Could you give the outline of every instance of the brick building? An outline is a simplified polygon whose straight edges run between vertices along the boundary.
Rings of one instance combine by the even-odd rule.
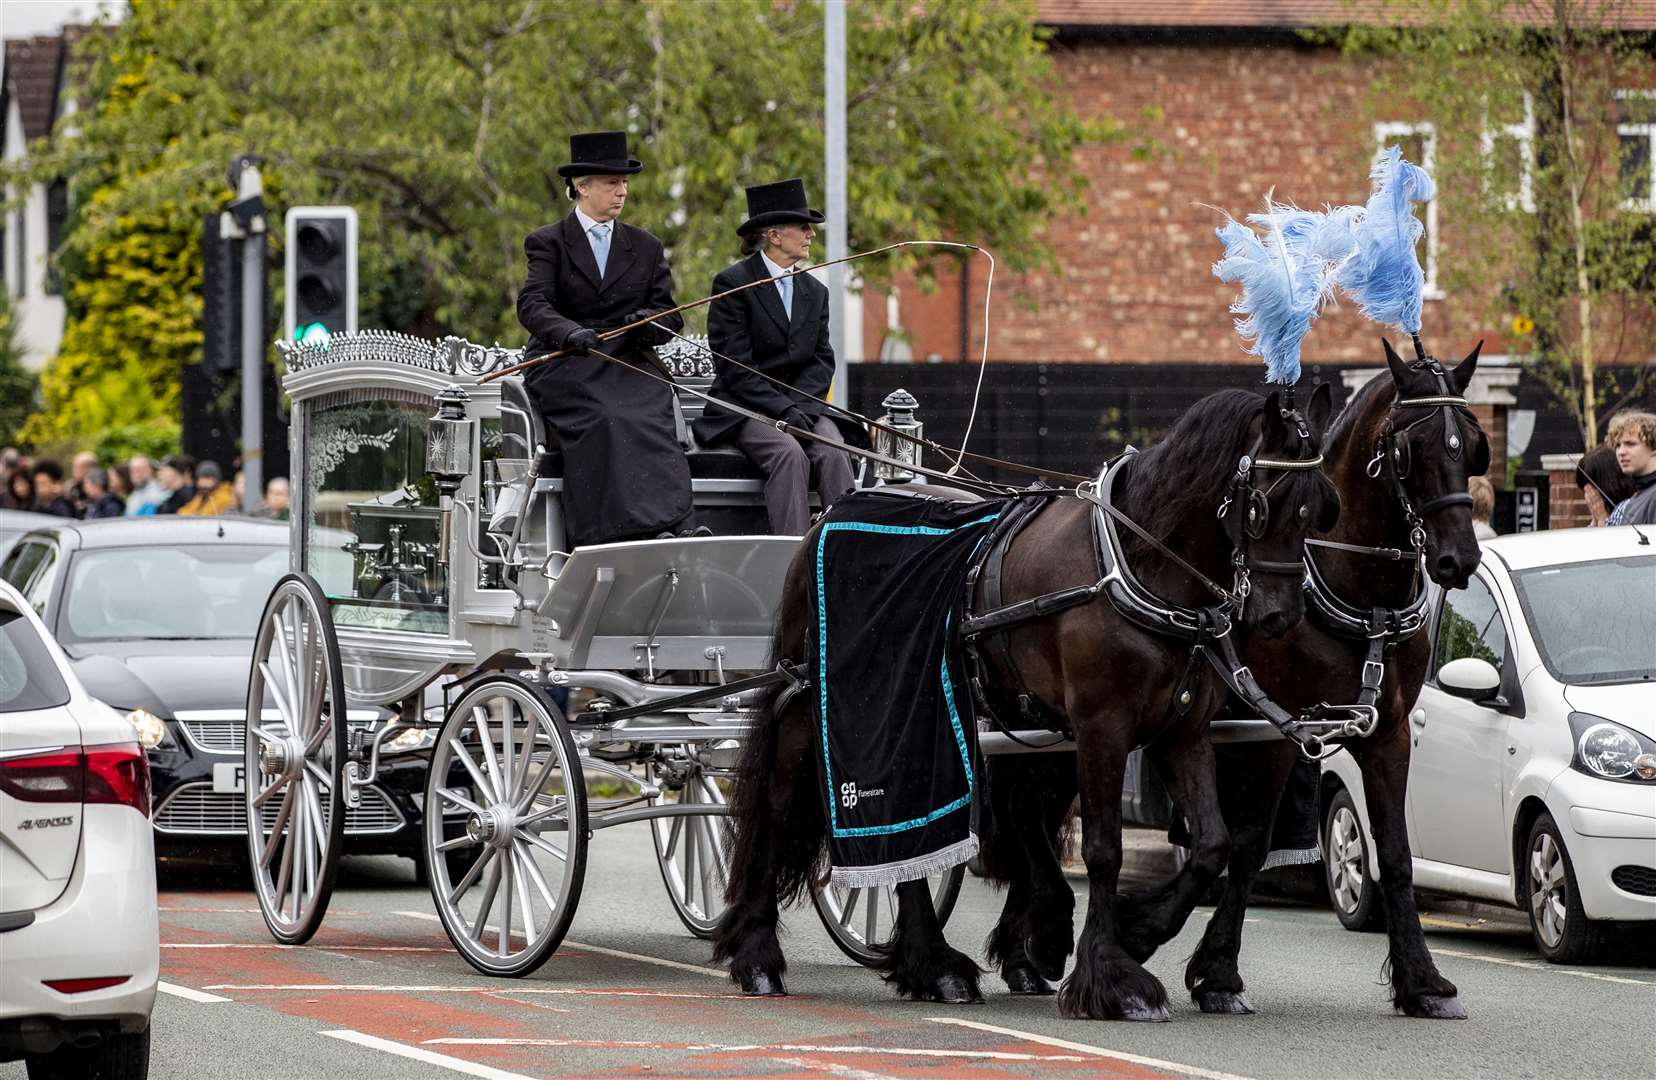
[[[1176,5],[1130,0],[1038,0],[1039,19],[1052,31],[1051,54],[1061,83],[1082,116],[1131,120],[1152,107],[1161,113],[1146,129],[1159,148],[1141,160],[1125,145],[1083,147],[1077,157],[1090,185],[1085,214],[1054,221],[1046,235],[1059,263],[1058,272],[998,276],[989,321],[990,392],[1008,400],[981,404],[972,446],[979,450],[986,410],[1011,412],[988,420],[998,449],[1073,468],[1121,443],[1150,436],[1201,392],[1257,380],[1258,362],[1244,353],[1227,310],[1237,290],[1213,277],[1219,207],[1239,217],[1262,207],[1267,192],[1307,207],[1366,200],[1369,164],[1379,145],[1402,142],[1406,156],[1431,168],[1438,134],[1430,118],[1407,106],[1377,112],[1369,90],[1382,62],[1307,43],[1303,29],[1363,13],[1345,0],[1216,0]],[[946,434],[961,428],[953,386],[961,372],[921,372],[927,359],[944,366],[979,357],[983,344],[984,260],[978,259],[963,273],[940,264],[938,291],[925,296],[909,277],[896,280],[892,294],[863,296],[861,355],[868,360],[913,359],[915,367],[886,364],[852,370],[853,397],[869,406],[888,385],[919,384],[942,396],[926,412]],[[1573,421],[1509,361],[1508,320],[1492,320],[1485,296],[1448,296],[1435,287],[1437,247],[1467,241],[1433,204],[1425,209],[1429,242],[1423,336],[1436,353],[1457,359],[1484,338],[1484,361],[1472,395],[1504,461],[1507,413],[1514,408],[1536,412],[1525,463],[1538,465],[1541,452],[1581,449]],[[1349,306],[1324,314],[1304,345],[1306,371],[1341,384],[1361,385],[1354,370],[1380,365],[1379,329]],[[1033,412],[1010,401],[1033,388],[1064,400]],[[1035,430],[1082,426],[1062,447],[1043,445]],[[1632,14],[1656,30],[1656,4],[1641,4]],[[1034,363],[1039,374],[1027,379],[1002,364]],[[1647,339],[1636,362],[1650,362],[1656,339]]]

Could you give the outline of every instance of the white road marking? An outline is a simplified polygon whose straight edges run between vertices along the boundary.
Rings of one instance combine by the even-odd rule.
[[[256,943],[161,943],[161,949],[229,949],[252,950],[299,950],[309,952],[400,952],[430,953],[450,953],[454,950],[428,946],[379,945],[373,946],[341,944],[331,945],[292,945],[275,942],[260,942]]]
[[[850,1067],[836,1062],[816,1062],[808,1059],[783,1057],[777,1059],[780,1063],[799,1070],[821,1072],[851,1080],[898,1080],[888,1075]]]
[[[566,939],[562,944],[580,950],[713,977],[723,980],[729,980],[729,973],[722,969],[687,963],[593,945]],[[432,913],[405,911],[395,911],[391,914],[427,921],[440,922],[440,918]]]
[[[233,999],[181,986],[158,980],[157,991],[197,1003],[215,1003],[228,1002]]]
[[[402,984],[394,985],[332,983],[328,984],[212,984],[208,990],[259,992],[441,993],[448,994],[476,994],[510,996],[526,995],[663,998],[701,1000],[729,998],[746,1000],[746,996],[735,991],[723,994],[641,990],[538,987],[504,988],[497,986],[480,986],[425,984]]]
[[[522,1074],[515,1073],[383,1039],[348,1029],[320,1031],[323,1036],[448,1069],[455,1072],[488,1080],[534,1080]]]
[[[859,1054],[1010,1061],[1085,1061],[1083,1056],[1033,1054],[1004,1051],[986,1051],[953,1049],[802,1044],[679,1044],[632,1040],[565,1039],[549,1038],[489,1038],[441,1037],[422,1041],[422,1045],[466,1045],[609,1049],[655,1049],[667,1051],[706,1052],[803,1052],[837,1054]]]
[[[992,1033],[1087,1054],[1182,1074],[1206,1080],[1250,1080],[1250,1078],[1140,1055],[1123,1052],[1024,1031],[951,1017],[927,1017],[930,1022],[959,1026]]]
[[[1656,987],[1656,982],[1581,970],[1540,961],[1530,961],[1496,957],[1432,945],[1431,950],[1432,954],[1480,961],[1489,963],[1619,984]]]

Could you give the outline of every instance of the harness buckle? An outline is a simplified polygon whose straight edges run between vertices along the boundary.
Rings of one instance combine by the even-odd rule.
[[[1361,677],[1361,684],[1364,688],[1377,690],[1381,687],[1384,676],[1384,667],[1383,663],[1370,660],[1364,660]]]

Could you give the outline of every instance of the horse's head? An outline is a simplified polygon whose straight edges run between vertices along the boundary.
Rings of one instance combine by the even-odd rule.
[[[1340,504],[1337,490],[1321,469],[1321,446],[1332,409],[1330,386],[1319,383],[1303,413],[1280,394],[1272,391],[1261,407],[1255,452],[1242,458],[1221,517],[1232,547],[1238,591],[1247,595],[1241,618],[1246,626],[1269,637],[1279,637],[1297,624],[1304,614],[1305,543],[1308,533],[1329,531],[1338,519]]]
[[[1396,400],[1379,431],[1368,473],[1386,485],[1390,496],[1397,500],[1408,523],[1411,544],[1424,555],[1426,571],[1433,580],[1447,588],[1463,588],[1480,562],[1481,551],[1473,530],[1467,477],[1485,474],[1490,464],[1490,444],[1463,396],[1475,370],[1482,342],[1455,368],[1447,371],[1432,357],[1406,364],[1383,338],[1385,354],[1396,387]]]

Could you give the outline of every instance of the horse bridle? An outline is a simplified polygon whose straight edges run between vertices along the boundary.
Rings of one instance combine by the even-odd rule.
[[[1396,400],[1376,439],[1374,455],[1365,469],[1371,480],[1388,475],[1394,496],[1403,510],[1410,529],[1409,539],[1417,559],[1424,553],[1425,541],[1424,520],[1427,515],[1459,506],[1471,507],[1473,500],[1469,492],[1452,492],[1429,499],[1416,507],[1403,482],[1411,471],[1412,463],[1406,442],[1399,437],[1437,415],[1443,418],[1445,450],[1451,460],[1458,460],[1465,451],[1454,415],[1456,410],[1464,410],[1471,416],[1469,402],[1461,395],[1453,393],[1447,374],[1435,359],[1426,358],[1420,361],[1438,381],[1440,394]],[[1409,409],[1429,410],[1400,428],[1396,423],[1397,413]]]
[[[1284,460],[1259,457],[1264,437],[1261,433],[1250,451],[1240,457],[1232,482],[1216,513],[1232,542],[1233,602],[1238,614],[1251,591],[1251,572],[1303,578],[1306,572],[1305,560],[1273,561],[1253,558],[1249,553],[1249,543],[1264,538],[1269,522],[1269,496],[1291,473],[1320,469],[1324,459],[1320,452],[1311,458]],[[1296,409],[1282,408],[1283,418],[1295,425],[1302,440],[1308,443],[1310,438],[1309,426]],[[1283,474],[1262,490],[1254,479],[1258,470],[1278,470]]]

